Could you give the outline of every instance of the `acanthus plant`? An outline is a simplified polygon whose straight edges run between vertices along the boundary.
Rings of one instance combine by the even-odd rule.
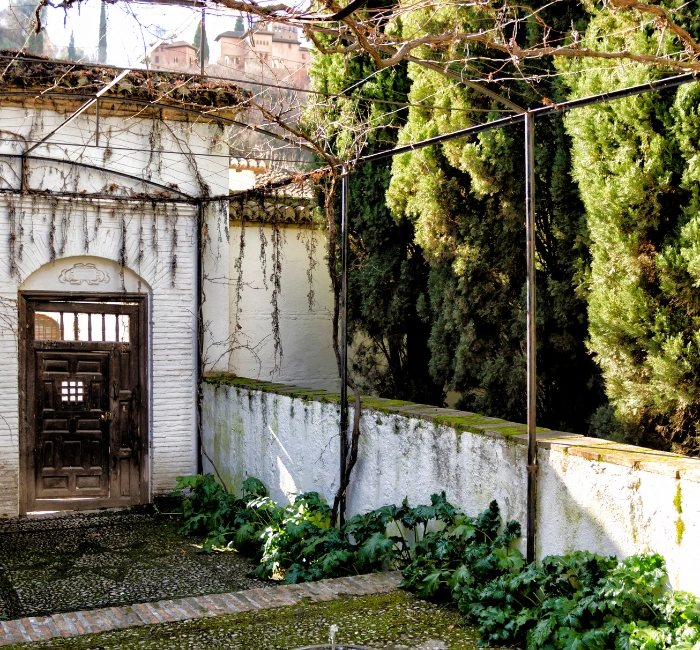
[[[423,598],[456,605],[470,623],[477,625],[482,646],[524,646],[529,650],[666,650],[700,650],[700,601],[690,593],[668,590],[665,560],[657,554],[633,555],[621,561],[580,550],[564,556],[548,556],[538,563],[527,563],[514,545],[522,530],[518,521],[503,522],[496,500],[478,517],[469,517],[447,501],[445,493],[431,495],[431,504],[412,507],[406,501],[352,517],[340,528],[332,527],[330,508],[316,492],[303,493],[287,506],[276,505],[261,481],[250,477],[242,484],[242,498],[227,493],[212,475],[180,477],[175,492],[182,497],[183,534],[205,534],[204,552],[222,548],[237,549],[260,563],[252,573],[257,577],[295,583],[397,568],[403,571],[402,587]]]

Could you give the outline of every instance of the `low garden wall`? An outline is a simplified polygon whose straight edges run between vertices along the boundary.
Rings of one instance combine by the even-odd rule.
[[[623,557],[636,553],[656,552],[666,557],[671,586],[700,594],[700,562],[696,562],[700,539],[700,459],[544,429],[538,431],[537,557],[583,550]],[[429,502],[430,494],[444,490],[449,500],[470,515],[478,514],[495,498],[505,518],[526,523],[526,426],[465,412],[390,400],[367,398],[363,402],[359,456],[347,498],[348,516],[407,499],[413,505]],[[204,445],[227,485],[237,490],[248,475],[262,479],[276,501],[285,501],[304,491],[318,491],[331,503],[338,485],[338,446],[339,398],[337,394],[220,375],[207,376],[204,387],[203,422]],[[213,471],[205,457],[204,471]]]

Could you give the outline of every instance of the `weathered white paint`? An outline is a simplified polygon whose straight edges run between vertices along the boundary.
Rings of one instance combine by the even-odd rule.
[[[241,257],[241,222],[231,224],[229,265],[230,337],[232,344],[228,370],[239,375],[289,384],[302,383],[309,386],[329,389],[338,385],[338,371],[332,347],[331,321],[333,306],[333,294],[325,258],[327,243],[325,231],[302,226],[281,226],[281,290],[278,297],[279,315],[279,328],[283,354],[281,360],[276,356],[272,323],[273,273],[273,225],[248,224],[244,227],[243,252]],[[241,284],[240,301],[238,297],[239,279]],[[312,305],[308,296],[313,291]],[[240,260],[241,274],[236,264]],[[265,253],[261,259],[262,243]]]
[[[700,593],[700,566],[696,557],[700,539],[700,461],[595,439],[552,432],[540,434],[537,557],[581,549],[621,557],[650,550],[666,557],[672,586]],[[400,503],[406,496],[411,504],[427,503],[431,494],[444,490],[450,500],[468,514],[477,514],[496,498],[505,518],[526,522],[526,447],[523,435],[508,435],[508,429],[519,434],[523,427],[509,423],[467,425],[457,420],[455,426],[468,426],[468,432],[433,422],[435,417],[453,418],[471,415],[449,410],[378,402],[363,409],[359,457],[348,496],[348,515],[363,512],[388,504]],[[301,492],[315,489],[331,502],[338,485],[338,404],[331,398],[301,390],[297,396],[284,395],[292,389],[255,389],[255,382],[231,380],[235,383],[205,384],[204,417],[204,443],[227,483],[237,489],[246,476],[256,476],[269,486],[273,498],[282,502]],[[677,522],[683,521],[684,531],[679,542]],[[682,512],[677,512],[678,493]]]
[[[94,147],[95,117],[85,113],[32,153],[37,156],[75,160],[107,170],[134,175],[135,179],[57,162],[29,161],[27,182],[33,189],[110,194],[116,198],[71,199],[0,194],[0,417],[0,516],[18,514],[19,454],[17,328],[17,292],[32,289],[68,291],[77,289],[59,281],[61,272],[77,263],[92,263],[107,274],[109,281],[95,286],[81,284],[79,291],[135,291],[149,294],[149,357],[151,457],[151,492],[169,492],[176,476],[196,471],[196,344],[197,208],[186,202],[166,205],[132,200],[134,195],[155,190],[139,178],[197,197],[204,191],[211,196],[228,194],[228,161],[220,127],[204,123],[164,122],[144,117],[124,118],[113,116],[103,107],[101,119],[101,147]],[[207,240],[203,267],[206,302],[204,309],[206,347],[211,348],[228,337],[228,286],[219,279],[228,273],[228,243],[217,235],[228,227],[228,207],[214,204],[205,210]],[[4,105],[0,110],[3,128],[33,142],[66,119],[62,111],[23,109]],[[16,188],[19,180],[19,161],[0,157],[0,189]],[[0,154],[17,154],[23,149],[6,137],[0,145]],[[210,364],[209,369],[225,369],[229,366]],[[151,153],[153,141],[156,149],[171,153]]]
[[[574,455],[580,450],[562,445],[552,445],[551,449],[540,449],[538,548],[540,556],[568,552],[579,548],[622,557],[643,552],[657,552],[666,557],[671,585],[700,595],[700,565],[697,561],[697,550],[700,539],[700,462],[695,459],[638,461],[647,452],[655,456],[653,451],[640,448],[634,451],[611,450],[604,460]],[[684,531],[679,545],[677,522],[682,522]],[[680,513],[674,502],[680,494]],[[640,462],[640,468],[634,468],[633,462]]]

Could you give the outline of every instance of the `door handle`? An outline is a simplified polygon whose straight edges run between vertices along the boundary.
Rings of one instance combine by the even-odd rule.
[[[100,416],[100,420],[110,422],[114,419],[113,418],[111,411],[106,411]]]

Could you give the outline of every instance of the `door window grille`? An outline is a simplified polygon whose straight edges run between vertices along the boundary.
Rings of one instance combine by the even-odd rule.
[[[107,342],[130,343],[130,324],[129,314],[64,312],[35,312],[35,340],[54,340],[92,342]]]
[[[83,402],[83,381],[61,381],[61,396],[62,402]]]

